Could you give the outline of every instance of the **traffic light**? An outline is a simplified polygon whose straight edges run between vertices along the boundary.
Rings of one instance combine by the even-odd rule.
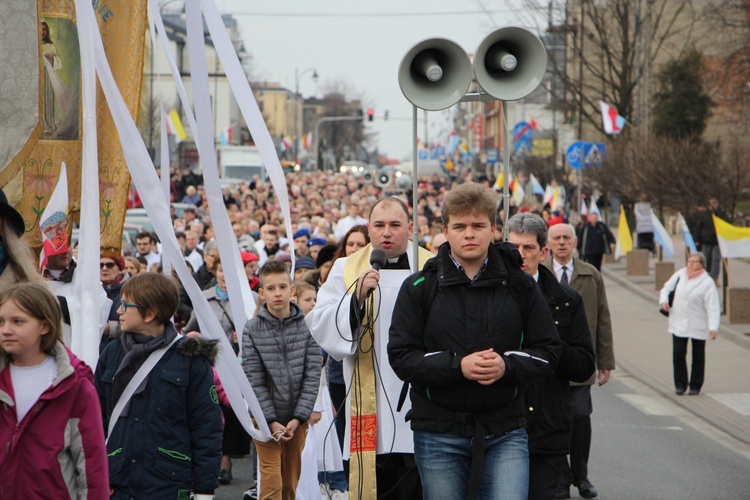
[[[387,121],[389,116],[389,111],[387,110],[385,110],[384,115],[384,120]]]
[[[369,122],[372,122],[374,118],[374,109],[372,108],[368,108],[367,113]]]

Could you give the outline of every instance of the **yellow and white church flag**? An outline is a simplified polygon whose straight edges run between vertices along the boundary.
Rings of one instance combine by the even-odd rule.
[[[722,258],[739,258],[750,257],[750,228],[740,227],[732,225],[714,215],[712,215]]]

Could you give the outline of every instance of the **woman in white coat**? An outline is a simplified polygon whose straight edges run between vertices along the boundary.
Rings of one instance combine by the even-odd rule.
[[[675,391],[680,396],[689,388],[689,395],[698,395],[704,382],[705,362],[705,343],[709,336],[713,340],[717,338],[720,321],[720,310],[719,299],[714,280],[705,272],[706,260],[702,253],[691,253],[688,258],[686,267],[677,271],[665,284],[661,291],[659,301],[662,310],[669,312],[669,330],[673,338],[673,360]],[[686,359],[688,338],[692,340],[692,364],[689,382]],[[668,294],[675,289],[672,307],[668,303]]]

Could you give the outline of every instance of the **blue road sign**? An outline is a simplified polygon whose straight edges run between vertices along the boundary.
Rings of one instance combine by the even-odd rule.
[[[497,163],[498,159],[499,152],[497,148],[486,149],[486,161],[487,163],[492,164]]]
[[[534,129],[527,122],[523,121],[516,124],[513,129],[513,138],[515,142],[524,141],[531,141],[533,137],[534,133]]]
[[[606,143],[586,143],[583,152],[583,162],[585,166],[601,166],[606,155]]]
[[[566,154],[566,160],[568,164],[571,168],[577,169],[581,169],[583,165],[583,156],[584,158],[583,150],[586,144],[584,141],[577,141],[572,144],[568,147]]]
[[[514,145],[514,156],[517,158],[525,157],[526,156],[530,156],[531,152],[531,140],[523,140],[517,141]]]

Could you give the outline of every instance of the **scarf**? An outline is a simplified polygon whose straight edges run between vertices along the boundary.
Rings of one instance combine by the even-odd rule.
[[[171,322],[165,326],[164,334],[154,337],[134,332],[124,332],[121,338],[121,344],[126,354],[123,358],[115,374],[113,385],[112,403],[114,407],[130,381],[152,352],[162,347],[169,345],[178,333]],[[141,393],[145,388],[148,378],[147,376],[136,390],[135,394]],[[129,402],[122,411],[122,416],[126,416],[129,409]]]

